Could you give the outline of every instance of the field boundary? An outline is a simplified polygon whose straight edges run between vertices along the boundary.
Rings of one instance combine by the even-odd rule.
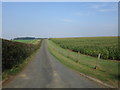
[[[32,53],[29,57],[28,57],[20,64],[19,64],[17,68],[19,69],[19,71],[18,71],[11,75],[12,74],[9,74],[9,72],[11,72],[12,69],[14,70],[17,69],[15,67],[11,68],[10,70],[8,70],[8,75],[7,72],[5,72],[7,75],[5,78],[0,81],[0,85],[2,85],[7,81],[8,81],[13,78],[24,70],[28,64],[32,61],[37,52],[41,47],[41,45],[33,52]],[[39,42],[42,43],[42,42],[43,41]],[[3,75],[2,76],[3,78]]]
[[[56,57],[61,63],[64,64],[66,67],[70,68],[71,70],[75,71],[80,74],[81,76],[83,76],[93,81],[97,82],[98,84],[103,85],[103,87],[106,87],[106,88],[118,88],[119,86],[118,86],[119,83],[116,82],[116,85],[115,86],[114,85],[112,85],[112,83],[110,84],[109,83],[103,82],[104,80],[103,81],[102,80],[97,78],[99,78],[89,75],[89,74],[87,75],[86,73],[82,73],[81,70],[79,71],[78,68],[74,68],[74,66],[75,64],[72,65],[67,65],[70,64],[70,62],[66,61],[67,63],[65,64],[65,62],[64,62],[64,58],[65,60],[67,59],[70,59],[65,56],[59,53],[59,51],[57,53],[59,53],[60,55],[53,53],[53,51],[51,51],[52,49],[50,49],[50,47],[52,48],[52,46],[48,46],[49,49],[48,49],[50,53],[55,57]],[[58,55],[59,57],[55,56]],[[59,47],[56,45],[56,47]],[[63,57],[61,57],[62,55]],[[51,41],[52,42],[52,41]],[[52,43],[51,44],[52,44]],[[68,53],[68,52],[67,53]],[[55,55],[54,54],[55,54]],[[61,58],[60,57],[61,57]],[[66,58],[66,59],[65,58]],[[97,74],[96,74],[97,75]],[[116,86],[117,85],[117,86]]]
[[[77,72],[82,76],[87,78],[100,84],[106,87],[111,88],[116,88],[106,83],[102,82],[102,81],[92,77],[84,74],[80,72],[73,70],[76,72]]]
[[[27,62],[28,63],[23,62],[22,64],[26,64],[22,67],[24,68],[21,68],[21,70],[13,75],[9,75],[4,79],[0,82],[1,86],[3,84],[10,79],[13,78],[24,70],[27,66],[33,59],[31,58],[35,58],[34,57],[37,52],[41,47],[41,46],[34,52],[32,52],[34,53],[30,56],[26,58]],[[20,67],[20,66],[21,65],[17,66]],[[11,69],[10,68],[10,70],[11,70]]]
[[[107,88],[116,88],[106,83],[102,82],[102,81],[92,77],[82,73],[77,71],[77,70],[70,68],[69,67],[65,65],[67,67],[72,70],[76,72],[82,76],[91,80],[98,83],[99,84],[105,86]],[[58,60],[59,60],[57,57],[52,54],[50,50],[49,51],[52,55],[53,56]],[[63,62],[62,64],[64,65]],[[61,62],[60,61],[60,63],[61,63]]]
[[[78,52],[82,54],[87,55],[94,57],[98,57],[99,53],[100,54],[100,58],[102,59],[109,60],[118,60],[118,62],[120,58],[118,57],[120,57],[118,53],[119,53],[119,50],[117,46],[118,46],[118,37],[110,37],[106,38],[104,37],[100,37],[92,38],[94,37],[89,38],[85,37],[85,38],[80,37],[78,38],[51,38],[50,40],[57,44],[61,47],[65,49],[67,49],[71,50],[75,52]]]

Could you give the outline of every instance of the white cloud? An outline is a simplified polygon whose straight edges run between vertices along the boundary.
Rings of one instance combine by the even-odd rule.
[[[82,17],[87,16],[93,16],[94,14],[95,13],[88,11],[84,11],[86,12],[76,12],[71,15]]]
[[[117,6],[115,6],[111,4],[111,5],[104,3],[102,4],[94,4],[90,5],[90,9],[91,8],[99,12],[112,12],[117,11]]]
[[[113,12],[118,10],[116,9],[101,9],[97,11],[101,12]]]
[[[100,5],[91,5],[91,8],[97,9],[101,7]]]
[[[104,3],[105,4],[99,4],[101,3],[97,4],[92,4],[91,3],[90,8],[97,9],[102,8],[108,5]]]

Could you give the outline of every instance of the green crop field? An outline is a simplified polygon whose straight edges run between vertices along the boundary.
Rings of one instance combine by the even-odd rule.
[[[101,57],[103,59],[119,60],[120,60],[120,51],[118,47],[118,37],[82,37],[78,38],[57,38],[51,39],[53,42],[57,44],[61,47],[65,49],[69,49],[75,52],[79,52],[83,54],[88,55],[95,57],[98,57],[98,54],[101,54],[100,58]]]
[[[79,72],[97,79],[114,87],[118,87],[119,77],[120,76],[118,72],[118,70],[120,69],[120,67],[118,67],[119,66],[119,62],[118,61],[113,61],[113,60],[106,60],[106,59],[101,59],[101,58],[98,60],[98,58],[95,57],[93,57],[89,55],[84,55],[85,54],[77,53],[72,51],[72,50],[70,50],[68,48],[72,48],[72,45],[74,47],[77,46],[77,43],[79,47],[84,45],[83,44],[82,45],[80,45],[80,41],[81,41],[81,43],[83,43],[82,41],[86,42],[86,45],[89,45],[90,44],[90,45],[94,45],[95,46],[93,43],[93,42],[95,43],[95,41],[100,40],[101,42],[104,43],[104,46],[103,47],[105,47],[105,43],[109,43],[110,44],[111,42],[115,42],[116,38],[88,38],[88,39],[87,38],[75,38],[73,39],[73,38],[70,39],[70,38],[64,38],[64,39],[61,39],[59,38],[59,39],[51,39],[51,40],[47,40],[47,46],[48,46],[48,48],[52,55],[55,56],[62,63],[65,65]],[[61,45],[66,46],[67,49],[64,49],[64,48],[63,49]],[[83,48],[84,50],[87,50],[87,46],[86,46],[86,49]],[[67,48],[67,46],[71,45],[71,47],[69,47]],[[87,41],[89,41],[89,43],[87,44]],[[97,66],[97,69],[94,68]],[[104,41],[104,39],[106,40],[106,42]],[[114,44],[112,45],[111,46],[114,46]],[[76,47],[76,50],[77,50],[77,47]],[[91,48],[91,49],[94,49],[94,48]],[[109,39],[109,41],[107,41]],[[102,44],[100,44],[101,46]],[[110,46],[109,44],[108,46]],[[87,41],[84,40],[87,40]],[[57,40],[59,40],[57,41]],[[93,42],[92,41],[93,40]],[[109,42],[109,41],[111,41]],[[85,43],[84,44],[85,45]],[[64,44],[66,44],[64,45]],[[106,45],[107,46],[107,44]],[[102,39],[103,39],[103,40]],[[111,40],[110,40],[111,39]],[[62,42],[63,41],[63,42]],[[91,41],[91,42],[90,41]],[[98,42],[99,43],[99,42]],[[98,45],[99,46],[99,45]],[[61,47],[60,47],[61,46]],[[90,49],[90,48],[89,48]],[[96,49],[96,48],[95,48]]]
[[[17,42],[28,43],[34,43],[38,40],[13,40]]]

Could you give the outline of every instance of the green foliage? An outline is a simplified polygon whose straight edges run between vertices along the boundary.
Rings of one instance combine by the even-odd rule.
[[[38,40],[13,40],[17,42],[28,43],[33,43],[37,41]]]
[[[4,72],[6,70],[10,69],[14,67],[16,67],[21,63],[37,49],[40,47],[41,41],[39,41],[35,44],[29,44],[17,42],[10,41],[8,40],[4,40],[3,38],[2,43],[2,71]]]
[[[104,59],[120,60],[120,51],[118,47],[118,37],[86,37],[82,38],[58,38],[50,39],[61,47],[65,49],[69,49],[73,51],[83,53],[81,54],[89,55],[95,57],[97,57],[99,53],[101,54],[101,58]]]
[[[75,70],[85,74],[92,77],[100,80],[111,85],[111,86],[118,87],[119,77],[120,76],[118,70],[120,69],[119,64],[119,62],[118,61],[108,60],[102,59],[100,58],[99,60],[95,57],[74,52],[68,49],[64,49],[59,46],[59,45],[55,43],[50,40],[47,40],[47,46],[51,54],[57,58],[57,60],[58,60],[65,65]],[[95,66],[98,66],[97,70],[96,68],[95,70]]]

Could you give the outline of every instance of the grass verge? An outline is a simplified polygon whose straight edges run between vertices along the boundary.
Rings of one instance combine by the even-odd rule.
[[[60,62],[67,66],[84,74],[92,77],[98,79],[103,82],[113,86],[114,87],[118,87],[118,81],[119,83],[118,75],[119,77],[118,68],[118,62],[116,61],[102,60],[104,59],[97,60],[97,58],[89,56],[88,56],[78,53],[70,51],[71,50],[64,49],[60,47],[56,44],[51,41],[52,40],[47,40],[47,44],[48,48],[52,55],[56,57]],[[99,67],[96,69],[94,69],[96,65],[97,66]]]
[[[13,41],[25,43],[34,43],[39,40],[13,40]]]

